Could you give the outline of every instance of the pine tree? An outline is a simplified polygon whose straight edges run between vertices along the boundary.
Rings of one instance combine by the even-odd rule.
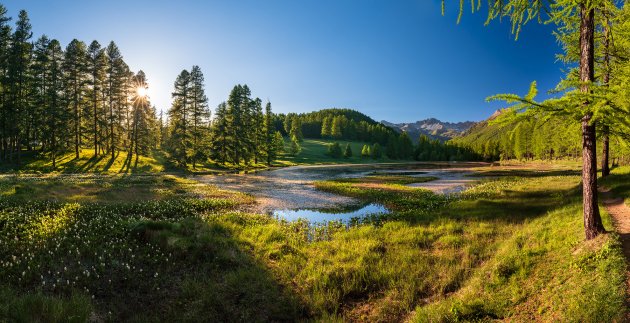
[[[254,157],[254,163],[258,165],[258,162],[265,159],[266,150],[265,146],[266,142],[266,135],[265,118],[262,109],[262,102],[259,98],[255,98],[252,102],[253,111],[252,109],[252,119],[250,131],[252,132],[253,139]]]
[[[302,148],[301,148],[299,140],[294,134],[291,139],[291,143],[290,150],[291,155],[296,156],[300,153]]]
[[[207,138],[206,134],[208,131],[207,127],[210,117],[210,111],[208,107],[208,100],[205,94],[204,85],[204,78],[200,68],[196,65],[192,67],[189,78],[190,82],[189,95],[189,99],[191,126],[190,132],[191,142],[190,150],[193,152],[189,155],[195,169],[196,165],[196,161],[205,159],[205,142]]]
[[[77,160],[80,156],[80,150],[82,138],[81,128],[82,124],[81,120],[83,109],[82,104],[84,100],[84,95],[86,91],[87,79],[86,71],[87,59],[87,51],[85,43],[74,39],[66,48],[63,68],[64,72],[65,85],[67,101],[72,112],[72,134],[74,138],[75,157]]]
[[[289,134],[291,138],[295,137],[298,141],[298,142],[302,142],[303,140],[302,125],[301,121],[297,115],[294,115],[292,118],[291,123],[290,121],[291,126]]]
[[[371,147],[370,151],[371,157],[374,159],[379,159],[382,157],[381,146],[377,143],[376,143]]]
[[[264,123],[264,132],[265,140],[264,138],[265,146],[264,144],[265,150],[266,162],[268,166],[271,166],[272,161],[277,157],[278,151],[278,145],[274,141],[275,137],[274,133],[273,114],[271,110],[271,103],[267,102],[265,110]]]
[[[132,113],[131,136],[128,159],[131,159],[132,154],[135,154],[135,163],[137,166],[139,155],[142,154],[147,154],[152,144],[151,134],[155,121],[155,113],[150,104],[149,99],[145,94],[148,87],[148,82],[145,73],[140,70],[133,78],[133,87],[135,90],[132,96]]]
[[[92,135],[94,150],[94,156],[99,156],[99,145],[102,145],[104,138],[102,138],[102,132],[98,128],[104,126],[106,121],[104,117],[105,113],[103,102],[103,90],[106,85],[106,72],[107,58],[104,51],[101,46],[97,41],[93,41],[88,48],[86,69],[88,76],[88,83],[90,87],[89,92],[89,105],[91,109],[90,117],[91,121]]]
[[[232,140],[231,135],[232,133],[229,128],[231,122],[229,119],[228,110],[226,102],[219,104],[215,112],[211,130],[211,145],[210,147],[212,159],[224,164],[230,159],[232,155],[229,147]]]
[[[365,144],[362,149],[361,153],[361,157],[362,157],[366,158],[371,156],[371,150],[369,145]]]
[[[563,99],[542,104],[537,104],[534,100],[537,90],[533,82],[527,97],[521,98],[514,95],[498,96],[494,98],[502,98],[510,102],[522,102],[522,104],[514,107],[515,111],[529,108],[533,111],[540,109],[556,112],[560,111],[579,118],[582,128],[582,177],[583,211],[585,234],[587,240],[593,239],[601,233],[605,232],[599,212],[597,193],[597,164],[596,135],[598,114],[607,115],[608,106],[598,104],[597,99],[590,94],[597,89],[595,85],[595,11],[602,8],[606,1],[590,1],[586,0],[572,1],[568,0],[552,1],[530,1],[510,0],[488,5],[489,16],[487,21],[502,17],[509,17],[512,23],[512,31],[518,36],[523,25],[533,20],[541,21],[541,12],[546,12],[551,16],[551,21],[562,26],[567,26],[578,20],[577,34],[579,34],[579,64],[577,81],[572,84],[579,91],[568,91]],[[464,9],[460,5],[460,16]],[[546,110],[545,106],[552,106]]]
[[[405,130],[398,139],[398,158],[403,159],[411,159],[414,151],[414,146],[407,132]]]
[[[342,150],[338,142],[334,142],[328,146],[328,150],[327,153],[330,157],[335,158],[340,158],[343,154]]]
[[[126,104],[125,89],[126,65],[123,60],[117,45],[112,40],[106,49],[106,82],[105,89],[107,97],[107,135],[109,142],[107,149],[111,155],[111,159],[115,159],[116,155],[116,151],[119,147],[119,141],[123,136],[120,125],[122,121],[122,117],[121,112]]]
[[[32,45],[29,40],[32,38],[31,24],[26,11],[22,10],[19,15],[15,30],[12,36],[10,52],[8,60],[7,80],[9,96],[7,112],[8,125],[9,149],[17,153],[17,163],[19,166],[23,139],[26,134],[25,120],[29,120],[28,101],[28,74],[31,57]]]
[[[181,166],[186,166],[189,160],[191,141],[190,124],[191,112],[189,108],[190,73],[184,69],[178,76],[174,84],[174,90],[172,94],[173,102],[171,107],[168,112],[171,132],[169,136],[169,152],[171,157]]]
[[[331,130],[332,132],[331,126],[332,126],[330,117],[324,117],[322,123],[321,137],[323,138],[327,138],[331,137]]]
[[[331,125],[331,137],[337,139],[338,139],[342,138],[343,134],[342,133],[342,120],[339,116],[335,116],[332,120]]]
[[[10,87],[7,83],[8,79],[8,73],[11,50],[11,45],[12,31],[10,25],[8,24],[11,18],[7,16],[7,10],[5,6],[0,3],[0,86],[0,147],[1,151],[0,160],[6,160],[9,147],[9,143],[10,131],[9,127],[10,110],[9,91]]]
[[[284,139],[282,135],[279,131],[276,131],[273,142],[274,142],[275,152],[277,153],[286,151],[285,150],[285,144]]]
[[[34,125],[45,125],[48,114],[47,108],[49,107],[48,100],[49,96],[48,89],[50,86],[50,63],[49,48],[50,40],[47,36],[43,35],[34,43],[33,60],[30,69],[31,87],[30,92],[32,117],[30,122]],[[45,128],[42,127],[37,131],[42,143],[42,151],[46,150],[50,139],[45,132]],[[33,139],[38,138],[35,135]]]
[[[348,142],[345,147],[343,156],[346,158],[349,158],[353,156],[352,150],[350,145]]]
[[[67,132],[65,127],[69,115],[62,98],[64,86],[63,82],[62,61],[63,52],[60,43],[56,40],[51,40],[47,47],[49,76],[46,101],[48,104],[47,111],[46,136],[50,141],[49,150],[51,154],[52,164],[53,169],[56,168],[56,162],[57,156],[64,150],[64,137]]]

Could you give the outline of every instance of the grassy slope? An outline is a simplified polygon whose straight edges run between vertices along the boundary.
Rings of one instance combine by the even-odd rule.
[[[283,165],[296,165],[327,164],[350,163],[364,163],[387,162],[392,162],[384,155],[384,147],[382,147],[383,157],[379,159],[363,158],[361,156],[361,152],[364,142],[323,139],[306,139],[301,143],[302,151],[296,156],[292,156],[287,153],[281,154],[277,163]],[[350,144],[353,154],[353,156],[349,158],[334,158],[327,156],[328,146],[334,142],[338,142],[344,151],[346,144]],[[288,149],[290,142],[286,141],[284,146]]]
[[[276,221],[265,216],[232,212],[239,205],[252,202],[250,197],[200,186],[191,181],[158,176],[139,179],[135,176],[109,180],[71,177],[37,180],[0,179],[0,189],[5,195],[0,208],[0,321],[66,318],[73,315],[77,321],[85,321],[88,315],[107,320],[142,320],[287,321],[308,318],[331,320],[335,318],[394,321],[409,317],[416,321],[465,320],[500,318],[519,320],[607,321],[619,317],[623,307],[625,265],[615,238],[608,236],[591,243],[582,242],[577,176],[519,172],[520,178],[507,177],[475,187],[458,201],[399,185],[407,180],[397,177],[380,177],[360,183],[353,181],[318,182],[320,189],[384,202],[395,211],[391,216],[347,229],[336,223],[314,228],[303,222],[289,223]],[[15,185],[22,185],[37,193],[40,185],[58,193],[52,195],[63,203],[24,202],[30,190],[15,190]],[[85,200],[58,190],[50,181],[91,187],[93,197]],[[113,189],[133,202],[133,193],[155,202],[103,203]],[[135,186],[158,186],[156,192]]]
[[[212,162],[198,163],[194,169],[191,164],[185,169],[178,168],[171,164],[163,151],[157,150],[151,152],[149,156],[140,156],[136,164],[135,155],[129,162],[127,152],[119,152],[114,159],[107,155],[102,155],[95,158],[92,149],[82,149],[80,159],[74,159],[74,152],[69,152],[57,158],[57,166],[54,170],[48,156],[43,156],[33,152],[25,152],[19,172],[24,173],[77,173],[124,174],[141,174],[162,172],[166,171],[173,172],[186,171],[190,172],[205,173],[266,168],[264,162],[254,165],[224,165]],[[285,152],[281,153],[278,160],[274,161],[273,166],[351,163],[363,163],[392,162],[386,156],[377,160],[360,157],[361,150],[365,142],[338,141],[344,150],[346,143],[350,143],[354,156],[350,158],[332,158],[326,155],[328,147],[335,140],[326,140],[306,139],[302,144],[302,152],[295,157]],[[0,173],[16,172],[15,166],[0,162]],[[285,146],[288,150],[290,142],[286,141]]]
[[[75,152],[70,152],[60,156],[57,160],[57,167],[53,170],[52,163],[48,156],[42,156],[33,152],[29,153],[25,153],[19,171],[25,173],[48,173],[52,172],[65,173],[95,173],[118,174],[141,173],[149,173],[162,172],[169,167],[163,152],[153,151],[150,156],[140,156],[136,164],[135,155],[129,161],[127,152],[118,152],[113,160],[110,155],[102,155],[95,157],[92,149],[83,149],[79,159],[75,159]],[[11,172],[15,171],[15,165],[0,163],[0,172]]]

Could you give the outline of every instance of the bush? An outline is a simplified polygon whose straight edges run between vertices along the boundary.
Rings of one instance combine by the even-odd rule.
[[[366,158],[371,156],[371,150],[369,145],[365,144],[362,149],[361,153],[361,157],[362,157]]]
[[[336,142],[328,146],[328,155],[334,158],[340,158],[342,155],[342,151],[340,146],[339,143]]]
[[[349,143],[347,143],[345,147],[343,156],[346,158],[348,158],[352,157],[353,153],[351,147]]]

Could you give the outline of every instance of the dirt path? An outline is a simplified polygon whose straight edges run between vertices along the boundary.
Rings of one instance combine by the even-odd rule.
[[[628,293],[626,297],[626,303],[630,305],[630,208],[624,203],[624,199],[620,197],[615,197],[607,188],[599,188],[601,201],[607,212],[611,215],[616,232],[619,234],[627,264],[629,264],[627,274],[627,278],[626,282],[628,289]],[[630,311],[626,315],[626,319],[630,322]]]

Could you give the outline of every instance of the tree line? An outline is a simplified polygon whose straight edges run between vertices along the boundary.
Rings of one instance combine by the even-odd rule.
[[[210,159],[221,164],[246,165],[264,163],[270,166],[284,148],[284,139],[274,125],[274,115],[271,110],[271,103],[267,101],[263,112],[262,99],[252,97],[248,85],[235,85],[225,102],[220,103],[215,110],[214,118],[210,119],[211,114],[203,87],[204,77],[198,66],[193,66],[190,72],[183,70],[175,80],[172,105],[168,112],[169,123],[165,132],[165,147],[171,158],[182,167],[192,163],[193,168],[200,162],[205,162]]]
[[[20,164],[22,150],[39,152],[48,155],[54,168],[60,155],[69,151],[74,151],[75,157],[79,158],[83,148],[92,148],[95,156],[109,154],[114,158],[119,151],[126,151],[132,154],[144,153],[156,144],[158,123],[155,108],[151,107],[147,97],[138,95],[137,89],[148,86],[146,76],[142,71],[134,73],[129,68],[115,43],[111,41],[105,48],[96,40],[88,44],[74,38],[64,49],[58,40],[48,38],[45,34],[33,41],[32,27],[26,10],[20,12],[14,28],[9,24],[11,18],[7,16],[7,9],[0,3],[0,161]]]

